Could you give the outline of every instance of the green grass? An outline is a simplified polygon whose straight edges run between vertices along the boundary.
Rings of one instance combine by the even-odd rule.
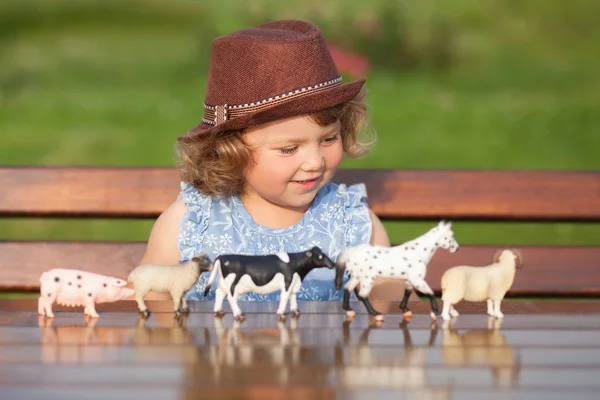
[[[25,299],[35,299],[39,298],[40,294],[39,293],[17,292],[0,292],[0,299],[5,299],[9,300],[18,299],[20,300]]]
[[[260,21],[287,17],[319,19],[327,36],[343,40],[349,21],[371,21],[384,7],[403,24],[385,28],[395,38],[370,42],[370,47],[385,55],[397,38],[413,47],[416,64],[403,68],[384,63],[376,65],[368,77],[371,126],[379,138],[372,152],[362,160],[345,160],[342,167],[410,168],[600,170],[600,55],[596,49],[600,39],[600,26],[592,16],[600,11],[596,2],[551,0],[484,2],[471,1],[334,1],[325,3],[308,0],[254,2],[243,10],[232,0],[209,3],[194,1],[53,1],[13,0],[0,3],[0,164],[174,166],[174,138],[199,122],[202,111],[208,48],[214,36]],[[600,244],[600,224],[455,223],[456,236],[461,243],[526,244]],[[153,221],[22,220],[0,220],[0,238],[33,239],[146,240]],[[393,241],[400,241],[422,234],[432,223],[402,222],[385,224]],[[432,62],[443,51],[451,52],[447,67],[438,69]],[[440,26],[446,27],[448,44],[437,45],[435,33]]]

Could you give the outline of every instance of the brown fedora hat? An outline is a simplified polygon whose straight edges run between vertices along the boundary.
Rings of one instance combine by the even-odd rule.
[[[305,21],[284,20],[277,21],[238,31],[219,37],[213,41],[212,46],[202,122],[178,139],[188,138],[209,133],[217,127],[221,130],[242,129],[276,120],[314,112],[351,100],[359,93],[365,82],[365,78],[344,84],[330,53],[326,42],[317,26]]]

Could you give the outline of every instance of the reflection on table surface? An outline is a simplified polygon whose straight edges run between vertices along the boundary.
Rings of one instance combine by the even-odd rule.
[[[464,314],[450,321],[433,321],[426,315],[418,315],[408,322],[400,316],[390,316],[382,323],[376,323],[366,315],[358,315],[352,322],[337,314],[306,314],[280,322],[273,313],[249,314],[244,322],[235,321],[230,315],[218,318],[209,313],[194,313],[177,318],[171,313],[153,313],[147,320],[132,312],[102,314],[101,319],[85,319],[78,313],[64,313],[53,319],[39,318],[35,312],[18,311],[19,315],[11,314],[9,323],[0,324],[0,394],[11,387],[10,396],[26,396],[39,389],[41,393],[61,393],[64,388],[109,386],[116,396],[129,396],[130,389],[151,397],[161,395],[165,398],[191,398],[199,395],[267,397],[272,395],[329,397],[338,394],[401,393],[408,398],[448,398],[497,394],[555,396],[574,393],[569,399],[582,398],[600,388],[600,314],[538,315],[507,315],[502,321],[485,315]],[[157,388],[154,392],[147,385]]]
[[[487,369],[491,374],[489,379],[491,387],[511,387],[515,385],[519,370],[517,357],[500,329],[501,321],[489,317],[484,328],[459,331],[454,326],[455,321],[433,322],[425,329],[419,329],[412,333],[409,322],[401,321],[395,330],[374,321],[356,330],[351,321],[342,321],[339,329],[302,329],[300,320],[292,318],[285,322],[276,321],[271,328],[245,328],[243,322],[214,317],[210,327],[188,329],[187,324],[189,315],[177,319],[167,314],[157,314],[152,327],[145,318],[138,317],[134,328],[124,327],[97,326],[99,320],[93,319],[82,325],[52,325],[56,320],[39,318],[40,338],[40,361],[44,364],[100,364],[116,361],[140,363],[182,363],[206,377],[209,370],[214,383],[225,383],[238,377],[244,368],[249,373],[257,373],[253,367],[277,370],[269,377],[279,384],[288,384],[295,370],[310,373],[309,365],[321,370],[328,365],[327,373],[318,377],[321,382],[348,387],[428,387],[430,379],[430,367],[473,367]],[[470,374],[469,370],[453,369],[447,382],[451,386],[460,374]],[[397,336],[392,345],[385,337]],[[385,334],[373,337],[375,331]],[[316,335],[331,335],[327,339]],[[418,341],[412,339],[416,333]]]

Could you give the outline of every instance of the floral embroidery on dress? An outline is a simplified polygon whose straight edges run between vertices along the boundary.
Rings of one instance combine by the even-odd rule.
[[[225,199],[214,199],[201,193],[189,183],[182,182],[180,195],[187,206],[187,211],[181,220],[178,244],[181,255],[179,262],[184,262],[200,251],[207,253],[213,261],[218,255],[228,253],[254,255],[274,254],[280,252],[299,252],[315,246],[320,247],[334,262],[342,249],[370,241],[372,229],[367,203],[366,189],[364,184],[358,184],[348,187],[343,184],[328,183],[318,193],[312,205],[299,222],[287,228],[274,229],[259,225],[251,217],[238,196]],[[335,269],[318,268],[312,271],[306,276],[296,298],[300,301],[341,301],[343,297],[343,290],[336,290],[334,285]],[[207,296],[203,294],[209,275],[205,271],[187,295],[188,300],[213,300],[219,277],[217,276]],[[240,296],[240,301],[279,301],[279,292],[262,295],[250,292]]]

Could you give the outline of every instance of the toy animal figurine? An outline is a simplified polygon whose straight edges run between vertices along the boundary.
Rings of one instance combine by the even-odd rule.
[[[339,255],[336,261],[336,274],[335,283],[337,291],[341,289],[345,270],[349,272],[350,278],[344,287],[344,293],[343,308],[349,317],[354,317],[355,313],[350,306],[349,301],[350,294],[352,290],[363,304],[370,315],[374,316],[376,320],[383,321],[383,315],[374,309],[368,298],[374,281],[377,277],[401,279],[405,280],[405,292],[400,305],[405,317],[410,318],[412,314],[406,305],[413,289],[430,300],[432,318],[436,319],[438,308],[433,292],[425,280],[427,265],[436,251],[440,247],[454,253],[460,248],[454,237],[450,222],[441,221],[438,225],[423,235],[415,239],[393,247],[377,246],[366,244],[345,248]]]
[[[54,317],[52,306],[55,300],[58,304],[71,307],[84,306],[84,314],[93,318],[100,318],[95,309],[95,304],[118,301],[134,294],[134,290],[126,287],[127,283],[125,280],[80,270],[72,269],[60,269],[56,268],[42,273],[40,279],[40,297],[38,301],[38,314],[50,318]]]
[[[198,253],[189,260],[182,264],[178,265],[165,265],[143,264],[136,267],[128,274],[128,282],[133,284],[136,292],[136,299],[140,312],[145,318],[149,317],[150,313],[144,301],[144,296],[150,291],[158,293],[169,293],[173,301],[174,311],[178,317],[185,313],[189,312],[185,296],[186,292],[190,290],[197,281],[202,272],[210,271],[212,267],[212,263],[209,257],[204,253]]]
[[[244,315],[237,303],[239,296],[249,291],[261,294],[267,294],[277,291],[281,292],[279,307],[277,311],[281,321],[285,319],[285,311],[289,299],[291,311],[295,317],[300,316],[296,296],[301,287],[302,281],[307,274],[314,269],[324,267],[332,269],[334,264],[329,257],[323,253],[321,249],[315,246],[311,249],[303,252],[291,253],[279,253],[275,255],[240,255],[230,254],[218,256],[215,260],[213,269],[205,289],[205,296],[209,291],[212,283],[219,272],[220,277],[215,295],[214,311],[218,317],[223,315],[222,306],[226,295],[236,319],[243,319]]]
[[[503,314],[500,309],[501,302],[514,281],[516,269],[522,267],[523,259],[519,250],[498,250],[494,256],[492,264],[480,267],[472,266],[456,266],[449,269],[442,275],[441,281],[443,306],[442,319],[448,320],[459,315],[453,305],[463,300],[471,302],[487,301],[487,312],[491,316],[502,318]]]

